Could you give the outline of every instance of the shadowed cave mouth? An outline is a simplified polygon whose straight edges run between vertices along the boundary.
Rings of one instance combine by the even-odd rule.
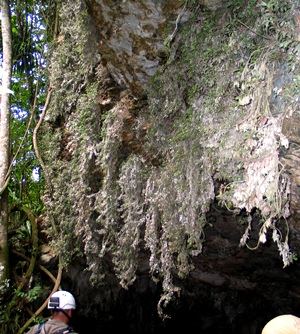
[[[244,226],[237,227],[237,218],[232,213],[215,211],[211,214],[212,226],[207,228],[205,246],[202,253],[194,261],[195,268],[184,281],[174,275],[174,284],[180,288],[180,295],[169,303],[165,310],[165,314],[171,316],[167,319],[160,318],[157,311],[157,304],[162,293],[161,283],[156,283],[150,278],[145,263],[139,271],[137,280],[128,290],[124,290],[114,282],[109,283],[107,287],[93,287],[89,284],[87,275],[76,275],[71,269],[68,275],[78,277],[78,281],[71,280],[70,290],[74,292],[78,303],[77,314],[71,325],[80,333],[92,332],[99,333],[115,331],[132,334],[172,333],[177,331],[205,333],[260,334],[265,324],[273,318],[281,314],[289,314],[300,315],[300,300],[298,290],[299,262],[282,270],[282,261],[275,244],[272,240],[252,251],[246,248],[239,248],[239,239],[243,233]],[[253,238],[250,243],[255,241],[260,226],[254,224],[252,232]],[[293,245],[297,236],[291,233],[290,240]]]
[[[202,294],[198,296],[192,292],[185,291],[185,295],[178,301],[176,305],[169,306],[166,311],[168,311],[171,319],[163,320],[157,316],[155,301],[159,291],[152,291],[149,285],[147,291],[140,295],[136,295],[133,290],[121,293],[117,307],[111,313],[97,312],[97,309],[92,310],[97,318],[81,317],[79,313],[77,318],[72,324],[79,333],[88,333],[120,332],[129,334],[142,333],[170,333],[177,332],[220,333],[260,333],[264,325],[272,316],[266,308],[270,301],[252,291],[246,291],[240,292],[224,288],[212,288],[206,285],[197,288],[202,290]]]

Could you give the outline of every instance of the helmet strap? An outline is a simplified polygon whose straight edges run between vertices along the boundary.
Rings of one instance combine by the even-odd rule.
[[[56,309],[57,312],[62,312],[69,320],[70,322],[71,318],[63,309]]]

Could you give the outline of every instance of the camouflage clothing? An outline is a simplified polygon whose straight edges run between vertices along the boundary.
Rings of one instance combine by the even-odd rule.
[[[55,334],[60,331],[64,329],[66,330],[61,332],[60,333],[76,334],[78,333],[74,332],[72,328],[70,327],[65,323],[57,320],[49,319],[44,325],[41,331],[41,334]],[[36,334],[38,330],[39,326],[38,324],[31,328],[27,334]]]

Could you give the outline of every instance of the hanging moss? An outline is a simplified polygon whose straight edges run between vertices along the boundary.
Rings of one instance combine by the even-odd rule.
[[[144,247],[149,254],[149,265],[153,280],[162,280],[164,292],[158,305],[160,314],[164,313],[164,307],[179,290],[174,284],[173,275],[185,278],[193,268],[192,257],[201,254],[205,239],[206,215],[213,200],[218,200],[220,204],[237,213],[244,211],[249,215],[247,228],[240,244],[246,246],[252,221],[251,216],[253,210],[257,210],[263,219],[258,242],[264,242],[270,228],[286,266],[293,261],[293,254],[289,249],[287,240],[280,240],[277,223],[289,216],[288,198],[290,193],[290,180],[280,161],[279,151],[287,148],[289,143],[282,131],[283,118],[292,114],[299,84],[298,68],[292,66],[299,46],[293,33],[283,34],[281,26],[274,25],[270,11],[275,11],[286,24],[285,28],[291,28],[288,18],[296,5],[291,0],[288,8],[280,2],[276,8],[260,5],[255,1],[230,2],[226,10],[204,11],[192,1],[194,16],[180,30],[170,45],[170,57],[166,64],[154,77],[148,91],[148,101],[134,115],[130,107],[131,100],[122,98],[117,84],[106,86],[109,77],[98,63],[97,46],[85,6],[81,0],[64,2],[61,12],[61,37],[53,48],[50,61],[52,82],[55,92],[44,126],[44,152],[52,177],[53,191],[49,190],[45,200],[49,210],[58,220],[61,240],[55,240],[56,247],[64,256],[66,265],[74,254],[83,253],[86,258],[92,281],[97,285],[105,276],[109,263],[125,289],[134,282]],[[275,75],[285,66],[291,66],[289,83],[283,93],[280,86],[274,91]],[[272,103],[275,92],[280,101],[274,109]],[[115,100],[111,101],[112,87],[116,91]]]
[[[66,1],[60,7],[60,33],[56,41],[52,44],[49,60],[51,71],[50,81],[54,91],[50,107],[47,113],[44,125],[42,141],[44,145],[43,153],[50,172],[52,187],[44,198],[50,214],[55,217],[60,233],[59,240],[54,240],[57,251],[62,253],[66,266],[71,259],[73,254],[83,250],[81,239],[76,238],[89,215],[88,200],[87,195],[91,192],[90,173],[96,168],[94,162],[98,144],[100,140],[100,126],[101,120],[99,111],[96,107],[97,88],[98,84],[95,80],[94,75],[98,65],[99,59],[97,52],[97,44],[93,30],[87,10],[82,1]]]
[[[147,245],[151,252],[151,267],[154,272],[160,272],[164,280],[163,286],[166,294],[161,298],[160,307],[170,300],[173,294],[177,291],[173,284],[171,269],[176,268],[180,274],[186,275],[192,267],[188,260],[190,255],[198,255],[201,251],[205,233],[206,214],[212,201],[217,198],[220,204],[238,212],[245,210],[250,218],[252,210],[259,210],[263,222],[257,242],[265,242],[268,229],[273,230],[273,239],[277,244],[285,266],[291,263],[295,257],[288,247],[288,238],[280,239],[277,224],[281,218],[286,219],[290,214],[288,204],[290,189],[289,176],[282,167],[279,158],[279,149],[288,147],[288,140],[282,132],[282,122],[287,113],[285,108],[273,114],[270,104],[274,82],[274,76],[281,66],[272,56],[275,50],[284,57],[285,52],[290,54],[297,50],[298,44],[293,44],[296,49],[287,50],[281,36],[277,39],[265,34],[264,27],[258,23],[267,24],[259,15],[264,15],[265,9],[252,2],[244,6],[242,14],[235,12],[233,22],[227,17],[228,13],[221,11],[201,16],[199,12],[195,15],[195,20],[185,27],[170,52],[170,60],[163,70],[155,76],[151,87],[149,112],[153,126],[146,147],[156,147],[158,154],[165,158],[160,170],[154,170],[147,183],[146,194],[149,206],[146,224],[146,237]],[[241,246],[246,245],[251,227],[251,218],[248,227],[241,239]],[[232,26],[227,36],[221,28],[225,25]],[[282,10],[286,19],[288,7]],[[248,20],[243,22],[239,21],[241,17]],[[220,181],[222,186],[214,188]],[[217,34],[219,28],[223,33]],[[278,11],[284,8],[279,6]]]

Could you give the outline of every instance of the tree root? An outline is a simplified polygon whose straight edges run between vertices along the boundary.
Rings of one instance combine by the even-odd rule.
[[[36,312],[34,312],[30,319],[21,327],[17,334],[23,334],[24,332],[28,327],[41,312],[47,307],[48,301],[51,295],[56,291],[57,291],[60,285],[62,276],[62,267],[59,259],[58,271],[56,279],[56,282],[53,289],[48,297],[45,301]]]
[[[16,205],[11,208],[10,212],[11,211],[23,211],[27,216],[31,223],[32,229],[32,239],[33,245],[31,259],[22,254],[16,251],[12,252],[30,261],[28,268],[13,298],[8,307],[8,311],[9,313],[16,303],[19,294],[32,275],[36,262],[38,251],[38,235],[37,220],[33,213],[27,208],[23,206]],[[38,310],[32,314],[31,318],[23,325],[18,332],[18,334],[22,334],[36,317],[45,309],[48,303],[48,300],[51,295],[60,288],[61,279],[62,275],[62,268],[60,259],[59,255],[59,260],[57,277],[55,278],[47,269],[40,265],[39,266],[52,280],[55,284],[49,296]]]
[[[14,210],[19,211],[23,211],[27,216],[30,221],[32,229],[32,243],[33,241],[32,254],[30,260],[30,262],[27,270],[12,299],[12,300],[9,305],[8,308],[7,312],[10,313],[12,309],[15,305],[19,295],[23,288],[26,283],[30,278],[34,269],[37,256],[38,248],[38,235],[37,222],[36,218],[32,212],[27,208],[23,206],[21,206],[15,205],[10,211]]]
[[[55,284],[56,282],[56,278],[52,275],[53,274],[49,271],[43,266],[39,264],[38,265],[39,269],[43,271]],[[15,250],[12,250],[12,253],[28,261],[30,261],[30,258],[25,255],[24,254],[19,252]]]

